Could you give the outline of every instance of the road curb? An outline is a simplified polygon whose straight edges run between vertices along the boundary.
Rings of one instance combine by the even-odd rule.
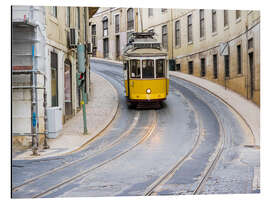
[[[13,160],[37,160],[52,157],[69,155],[73,153],[77,152],[83,149],[94,140],[101,135],[108,128],[115,118],[119,109],[119,95],[115,87],[107,80],[103,77],[97,74],[98,73],[91,72],[91,74],[95,74],[95,77],[99,77],[100,78],[110,87],[111,91],[113,91],[113,96],[116,100],[114,107],[110,112],[110,117],[109,119],[105,120],[104,121],[104,126],[99,129],[97,129],[91,133],[91,137],[87,138],[79,144],[66,150],[61,152],[57,152],[57,149],[55,153],[54,152],[55,148],[51,148],[47,150],[44,150],[44,154],[42,156],[42,149],[40,155],[41,156],[31,156],[31,150],[29,150],[15,157],[13,157]],[[83,133],[78,134],[82,136]],[[108,117],[109,117],[109,116],[105,116]],[[65,135],[60,135],[63,136]],[[47,152],[48,154],[45,153]]]
[[[185,78],[175,74],[171,74],[170,72],[170,75],[181,79],[187,82],[189,82],[198,87],[203,89],[207,91],[211,94],[215,96],[220,99],[223,103],[229,107],[232,111],[233,112],[240,117],[250,132],[252,136],[253,141],[253,145],[261,146],[260,145],[259,141],[260,139],[256,137],[260,135],[256,135],[255,131],[252,126],[249,122],[233,105],[228,102],[223,98],[213,91],[210,90],[195,82],[189,80]],[[210,82],[209,80],[208,82]]]
[[[64,155],[73,154],[71,153],[77,152],[81,150],[87,146],[89,144],[96,138],[98,137],[108,128],[115,118],[117,113],[119,109],[119,95],[117,91],[113,85],[107,80],[103,77],[96,73],[93,74],[95,74],[109,84],[115,93],[117,100],[117,104],[112,111],[111,117],[112,117],[105,125],[105,127],[99,130],[94,132],[94,136],[85,142],[79,147],[69,152],[62,154]],[[91,74],[93,73],[92,71]]]

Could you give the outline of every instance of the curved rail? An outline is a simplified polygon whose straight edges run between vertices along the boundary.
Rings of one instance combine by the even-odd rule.
[[[60,188],[65,185],[79,178],[83,177],[87,175],[94,170],[103,166],[117,159],[122,156],[136,147],[140,144],[144,142],[147,139],[147,137],[148,139],[155,129],[157,124],[157,113],[154,111],[152,111],[154,115],[152,117],[154,118],[145,135],[135,144],[126,150],[118,154],[112,158],[105,161],[99,164],[98,165],[88,169],[68,179],[52,187],[41,193],[32,196],[32,198],[38,198],[43,196],[55,190]]]
[[[219,124],[220,133],[219,131],[220,136],[219,143],[217,148],[214,154],[214,158],[209,165],[209,166],[205,171],[204,175],[202,175],[200,180],[192,194],[198,194],[205,183],[211,171],[212,171],[220,157],[221,154],[224,148],[224,140],[225,135],[224,132],[224,128],[216,112],[206,101],[201,98],[196,97],[204,102],[209,108],[213,113]],[[182,165],[185,161],[189,159],[196,150],[200,142],[200,139],[202,139],[202,125],[201,118],[199,123],[200,125],[199,129],[199,134],[195,143],[189,152],[182,158],[166,173],[151,185],[149,186],[144,195],[147,196],[153,195],[156,188],[157,188],[166,182]],[[187,98],[186,100],[190,105],[194,111],[195,112],[196,112],[195,108],[193,106]],[[198,119],[198,113],[196,113],[196,119]],[[181,94],[179,90],[178,92]]]

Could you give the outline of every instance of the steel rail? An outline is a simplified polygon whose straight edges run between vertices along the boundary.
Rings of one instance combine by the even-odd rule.
[[[59,167],[55,168],[37,176],[32,178],[25,181],[21,184],[12,188],[12,192],[16,192],[18,190],[22,187],[27,185],[39,179],[49,175],[60,170],[68,167],[75,164],[85,160],[90,159],[98,155],[103,152],[108,150],[117,144],[132,131],[135,127],[140,117],[140,112],[139,113],[138,111],[133,119],[132,123],[128,129],[123,133],[113,142],[111,144],[107,145],[103,148],[99,150],[94,154],[86,156],[83,157],[83,158],[70,162]],[[119,113],[119,104],[118,102],[117,112],[114,117],[112,121],[101,131],[95,136],[88,141],[82,146],[78,149],[68,153],[61,155],[63,156],[76,152],[83,149],[84,148],[95,140],[99,137],[102,136],[109,127],[113,122]],[[121,82],[117,81],[118,82],[120,83]]]
[[[197,122],[199,125],[199,129],[198,134],[196,140],[194,144],[188,153],[186,153],[184,157],[179,160],[172,168],[158,179],[152,184],[148,187],[144,194],[144,196],[150,196],[155,192],[153,191],[169,179],[184,162],[185,161],[192,155],[200,142],[200,140],[202,137],[202,129],[203,129],[202,125],[203,125],[201,120],[199,117],[197,112],[194,107],[189,100],[185,98],[183,94],[179,91],[175,89],[174,91],[175,91],[182,95],[185,100],[191,108],[193,111],[195,115],[195,118]]]
[[[196,188],[193,192],[193,195],[199,194],[201,190],[201,189],[205,184],[210,174],[215,167],[218,161],[219,160],[224,149],[225,139],[225,132],[224,127],[216,111],[216,110],[209,105],[207,103],[204,99],[200,97],[200,98],[210,109],[214,114],[219,124],[219,131],[220,137],[218,146],[216,149],[215,153],[214,158],[207,170],[205,172]]]
[[[72,177],[54,186],[41,193],[32,196],[32,198],[39,198],[47,194],[52,192],[57,189],[58,189],[71,182],[79,178],[81,178],[87,175],[91,172],[98,168],[100,168],[105,165],[115,160],[124,155],[142,143],[148,138],[149,138],[156,128],[157,124],[157,115],[156,111],[152,111],[154,115],[151,117],[155,118],[152,120],[152,122],[144,136],[135,144],[126,150],[118,154],[112,158],[105,161],[101,163],[96,166],[90,168]]]
[[[224,148],[224,142],[225,138],[224,128],[216,112],[205,100],[200,97],[199,99],[198,96],[194,95],[196,97],[207,105],[214,115],[219,124],[219,131],[220,137],[217,149],[216,150],[213,154],[215,158],[214,159],[206,170],[206,171],[199,182],[199,183],[196,188],[193,192],[194,195],[199,193],[204,184],[205,184],[208,177],[210,173],[214,168],[216,164],[219,159]],[[150,186],[144,195],[149,196],[153,194],[155,189],[157,188],[166,182],[182,165],[186,160],[190,158],[192,154],[196,151],[196,149],[198,146],[202,137],[202,127],[201,118],[199,121],[200,126],[199,135],[195,143],[189,152],[182,158],[166,173],[162,176]],[[194,107],[187,98],[186,100],[190,105],[196,114],[195,114],[198,120],[198,116],[197,112]],[[176,90],[178,92],[183,95],[183,94]]]

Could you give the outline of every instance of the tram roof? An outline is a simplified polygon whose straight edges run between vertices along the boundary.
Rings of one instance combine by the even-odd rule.
[[[124,56],[129,57],[145,57],[149,56],[147,57],[162,56],[167,56],[167,52],[164,51],[159,49],[151,48],[147,48],[143,49],[142,48],[138,49],[131,49],[127,50],[125,54],[124,55]]]

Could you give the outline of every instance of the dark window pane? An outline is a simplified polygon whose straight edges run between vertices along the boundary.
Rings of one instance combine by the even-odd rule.
[[[192,42],[193,38],[192,40],[192,15],[189,15],[188,18],[188,42]]]
[[[142,78],[154,78],[154,60],[143,60],[142,63]]]
[[[217,55],[215,55],[217,54],[213,55],[213,69],[214,79],[218,78],[218,66]]]
[[[193,74],[193,61],[189,61],[188,64],[188,72],[189,74]]]
[[[158,78],[165,77],[165,60],[163,59],[159,59],[157,60],[156,61],[156,77]]]
[[[230,64],[228,63],[230,63],[229,59],[229,55],[225,55],[227,56],[224,56],[225,71],[225,77],[229,77],[230,75]]]
[[[140,67],[140,61],[138,60],[130,60],[131,69],[130,73],[130,77],[133,78],[141,78]]]
[[[206,70],[205,69],[205,60],[203,57],[201,60],[201,77],[204,77],[205,75]]]
[[[237,58],[238,70],[238,74],[241,74],[242,72],[242,58],[241,49],[241,45],[238,45],[237,48]]]

